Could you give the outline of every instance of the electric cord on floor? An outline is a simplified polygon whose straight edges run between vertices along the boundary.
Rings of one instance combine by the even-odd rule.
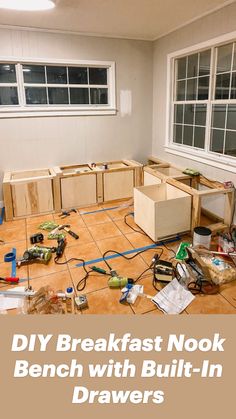
[[[139,233],[146,236],[146,233],[140,230],[136,229],[127,222],[127,217],[133,214],[131,213],[129,213],[124,216],[124,221],[127,226],[135,232]]]
[[[58,258],[56,257],[54,260],[56,264],[60,265],[64,265],[69,263],[70,262],[74,261],[78,261],[82,263],[82,268],[83,268],[85,273],[84,277],[80,280],[76,286],[76,290],[79,292],[83,291],[85,288],[87,284],[87,281],[89,277],[90,273],[95,272],[92,270],[88,270],[86,269],[85,260],[80,258],[70,258],[69,260],[62,262],[58,262]]]
[[[130,257],[127,256],[117,251],[113,250],[108,250],[104,253],[102,257],[109,270],[112,271],[112,269],[111,267],[105,258],[107,254],[112,253],[116,254],[122,257],[127,260],[131,260],[138,256],[139,255],[151,250],[153,251],[155,249],[151,248],[147,248],[149,249],[145,249],[138,252],[134,255]],[[161,251],[159,258],[161,257],[163,253],[163,249],[161,248],[157,249]]]
[[[141,234],[142,235],[143,235],[147,236],[148,235],[144,232],[140,230],[138,230],[133,227],[129,224],[128,223],[126,219],[129,216],[133,214],[131,213],[129,213],[125,215],[124,220],[125,224],[134,231]],[[175,258],[176,256],[176,252],[172,249],[166,246],[166,244],[162,241],[158,241],[160,242],[156,242],[156,244],[158,243],[162,245],[164,247],[165,247],[170,253],[171,251],[174,256],[170,258],[170,260]]]

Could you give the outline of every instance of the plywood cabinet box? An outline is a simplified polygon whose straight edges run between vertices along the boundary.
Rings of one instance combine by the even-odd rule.
[[[38,169],[40,170],[35,170],[12,172],[8,172],[4,174],[3,185],[3,190],[5,207],[6,221],[10,220],[34,215],[50,213],[54,211],[54,190],[53,192],[54,185],[53,181],[55,175],[52,169]]]
[[[165,183],[155,185],[143,186],[134,189],[134,218],[135,222],[154,242],[166,237],[172,236],[178,233],[189,231],[191,226],[191,196],[179,189]]]
[[[142,184],[142,164],[136,162],[132,160],[124,160],[120,161],[107,162],[107,169],[104,169],[104,163],[97,163],[94,167],[88,164],[54,167],[53,169],[56,174],[56,178],[54,179],[55,187],[57,192],[55,196],[55,207],[56,211],[67,209],[74,207],[82,207],[115,200],[129,198],[133,196],[133,188]]]

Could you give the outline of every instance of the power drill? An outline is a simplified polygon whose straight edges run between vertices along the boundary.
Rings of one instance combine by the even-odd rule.
[[[63,256],[64,251],[66,244],[66,239],[64,236],[63,238],[59,238],[57,241],[58,245],[56,249],[55,247],[56,258],[54,259],[57,259]]]
[[[22,265],[20,264],[32,262],[37,260],[46,264],[47,263],[48,263],[52,256],[52,249],[47,247],[46,247],[35,246],[30,248],[25,251],[22,258],[17,261],[17,265],[20,266]]]

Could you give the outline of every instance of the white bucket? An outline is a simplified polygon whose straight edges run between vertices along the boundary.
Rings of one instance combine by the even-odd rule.
[[[211,240],[211,230],[208,228],[199,226],[199,227],[194,228],[193,242],[193,246],[203,246],[209,249],[210,248]]]

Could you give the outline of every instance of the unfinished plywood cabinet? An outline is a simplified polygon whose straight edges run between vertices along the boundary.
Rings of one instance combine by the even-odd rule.
[[[4,200],[5,206],[6,220],[11,220],[17,218],[29,216],[49,213],[54,211],[53,180],[55,175],[52,169],[43,169],[39,170],[35,170],[4,173],[3,188]]]
[[[57,199],[55,205],[56,210],[87,206],[109,201],[128,198],[133,196],[133,188],[142,184],[142,164],[136,162],[132,160],[124,160],[120,161],[106,162],[107,168],[104,168],[104,163],[78,165],[55,167],[53,169],[56,174],[55,185]]]
[[[191,224],[191,196],[183,191],[165,183],[157,185],[152,185],[139,187],[134,189],[134,216],[135,222],[153,241],[157,241],[165,237],[172,236],[178,233],[189,231]]]
[[[216,181],[212,181],[200,175],[194,177],[194,182],[191,187],[180,182],[176,179],[172,178],[169,178],[165,181],[169,184],[184,191],[192,196],[192,216],[191,229],[193,233],[194,228],[201,225],[201,214],[206,214],[208,218],[217,219],[219,221],[208,225],[207,227],[211,229],[213,233],[220,230],[223,230],[231,225],[233,218],[235,201],[235,193],[233,188],[226,189],[222,183]],[[206,198],[213,196],[223,196],[225,200],[224,209],[224,214],[223,219],[210,212],[202,208],[202,200]]]

